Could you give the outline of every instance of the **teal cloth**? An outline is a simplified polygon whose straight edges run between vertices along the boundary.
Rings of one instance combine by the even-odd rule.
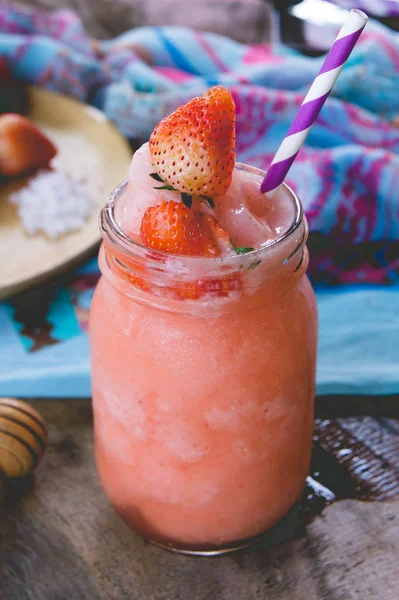
[[[319,352],[317,375],[317,394],[399,394],[399,284],[391,287],[361,286],[350,286],[342,288],[316,288],[320,321]],[[29,346],[32,342],[22,334],[9,318],[10,306],[0,305],[0,339],[5,336],[8,345],[0,344],[0,395],[63,397],[82,397],[90,395],[90,372],[88,335],[76,326],[67,290],[57,291],[51,310],[53,320],[62,313],[64,321],[69,323],[68,338],[59,343],[45,347],[37,352],[29,352]],[[82,308],[88,308],[92,291],[83,291],[79,301]],[[55,330],[54,336],[64,336],[65,332]]]
[[[317,394],[363,394],[370,395],[399,394],[399,285],[390,287],[364,286],[351,286],[344,288],[316,288],[320,322],[319,345],[319,358],[317,374]]]

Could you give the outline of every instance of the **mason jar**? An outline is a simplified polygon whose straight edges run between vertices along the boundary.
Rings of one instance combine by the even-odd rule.
[[[102,274],[92,302],[90,326],[95,443],[98,470],[106,495],[121,517],[147,540],[166,548],[193,554],[217,554],[245,547],[282,518],[300,497],[310,465],[314,408],[317,331],[317,311],[314,293],[305,273],[308,262],[306,221],[299,199],[286,185],[280,190],[291,217],[278,238],[247,254],[214,258],[176,256],[150,250],[125,235],[119,227],[115,211],[127,188],[126,181],[110,196],[101,215],[102,245],[99,258]],[[237,168],[251,170],[261,181],[265,173],[238,163]]]

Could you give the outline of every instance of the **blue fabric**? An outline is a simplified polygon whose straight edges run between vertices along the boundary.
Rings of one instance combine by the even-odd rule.
[[[303,200],[311,231],[335,242],[335,250],[325,246],[312,253],[310,272],[313,283],[345,284],[364,281],[365,285],[317,289],[320,318],[320,334],[317,393],[388,394],[399,393],[399,247],[399,129],[394,122],[399,113],[399,35],[376,23],[369,23],[340,77],[287,178]],[[0,6],[0,58],[17,78],[92,102],[104,111],[127,136],[145,138],[164,115],[216,82],[231,87],[237,110],[237,155],[241,161],[263,167],[268,167],[323,59],[304,57],[281,46],[247,46],[216,35],[178,27],[143,27],[102,43],[87,37],[80,19],[70,11],[42,12],[25,8]],[[90,395],[90,373],[87,332],[88,310],[99,272],[95,260],[77,271],[67,287],[36,295],[34,300],[22,297],[0,305],[0,395],[77,397]],[[362,247],[369,244],[368,255]]]
[[[399,390],[399,285],[383,288],[372,286],[351,286],[332,289],[317,287],[316,292],[319,310],[320,324],[319,351],[317,374],[317,394],[397,394]],[[7,310],[3,304],[0,308],[0,339],[7,339],[7,345],[0,344],[0,395],[59,397],[81,397],[90,395],[90,369],[87,333],[80,332],[77,336],[75,324],[64,342],[43,348],[39,352],[28,353],[19,333],[8,317]],[[91,294],[83,292],[81,302],[87,309],[90,303]]]
[[[362,286],[350,286],[343,288],[325,289],[316,287],[316,294],[318,303],[320,323],[318,367],[317,372],[317,394],[364,394],[368,395],[399,394],[399,284],[391,287]]]

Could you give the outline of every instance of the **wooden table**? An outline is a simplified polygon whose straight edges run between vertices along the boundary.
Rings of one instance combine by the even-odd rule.
[[[344,500],[331,504],[307,526],[306,532],[274,548],[266,548],[214,559],[197,559],[175,555],[148,545],[125,526],[109,505],[102,491],[96,474],[93,451],[92,418],[89,400],[35,400],[34,404],[48,423],[50,434],[49,447],[35,477],[11,484],[3,482],[0,488],[0,600],[264,600],[399,600],[399,500],[380,502]],[[399,427],[399,420],[376,417],[374,422],[386,423],[380,430]],[[339,422],[343,424],[353,422],[353,417],[344,415]],[[359,418],[359,427],[363,427],[369,417]],[[320,432],[325,422],[322,418],[318,422]]]
[[[340,500],[329,505],[292,539],[272,548],[265,548],[215,559],[197,559],[174,555],[148,545],[124,525],[109,505],[101,489],[94,466],[91,408],[89,400],[38,400],[34,402],[50,427],[50,445],[35,477],[12,483],[0,482],[0,600],[399,600],[399,502],[396,498],[399,485],[399,399],[365,399],[325,398],[319,400],[318,442],[314,452],[314,471],[321,463],[338,496],[344,497],[353,480],[345,475],[349,467],[358,471],[359,478],[348,495],[373,498],[388,497],[385,501]],[[154,0],[71,0],[67,5],[80,12],[91,35],[102,37],[117,34],[132,25],[145,23],[146,14],[143,8],[155,4]],[[46,8],[65,7],[64,0],[15,0]],[[358,453],[349,464],[341,451],[355,446],[354,440],[362,436],[363,442]],[[239,40],[244,27],[237,27]],[[330,422],[329,418],[338,413],[340,417]],[[233,36],[235,31],[223,31]]]

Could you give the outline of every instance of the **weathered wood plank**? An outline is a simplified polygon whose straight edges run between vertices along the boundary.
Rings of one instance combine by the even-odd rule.
[[[45,418],[49,429],[49,448],[35,478],[30,480],[1,486],[0,519],[0,600],[168,600],[188,598],[195,600],[256,600],[266,598],[277,600],[398,600],[399,576],[399,502],[362,502],[350,500],[339,501],[328,507],[308,525],[306,533],[275,548],[259,550],[216,559],[199,559],[177,556],[149,546],[125,526],[110,507],[103,493],[95,471],[90,404],[87,400],[53,401],[33,401]]]

